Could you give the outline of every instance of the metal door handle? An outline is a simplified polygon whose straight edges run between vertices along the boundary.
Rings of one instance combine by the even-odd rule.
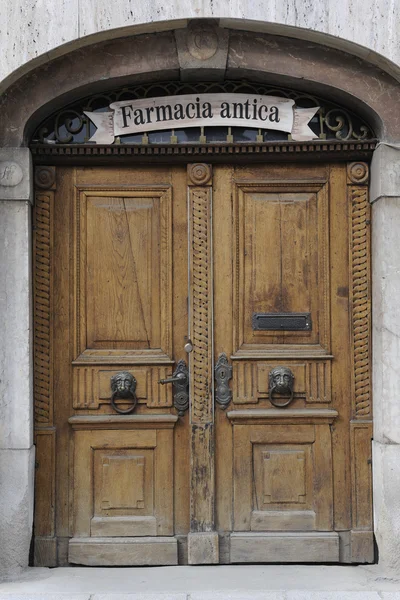
[[[160,379],[159,382],[162,385],[166,384],[171,383],[179,382],[187,379],[187,375],[183,372],[180,372],[175,375],[174,374],[170,377],[165,379]]]
[[[160,385],[164,385],[169,383],[173,384],[173,403],[180,416],[183,416],[189,405],[189,372],[186,364],[184,360],[180,360],[174,372],[171,377],[159,380]]]

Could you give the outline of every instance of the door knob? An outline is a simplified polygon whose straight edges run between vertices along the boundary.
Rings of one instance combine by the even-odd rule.
[[[188,339],[184,346],[184,351],[185,349],[186,353],[191,353],[193,350],[193,345],[191,340],[189,339]]]
[[[174,406],[178,412],[179,416],[183,416],[189,405],[189,372],[186,364],[184,360],[180,360],[173,374],[168,378],[159,380],[160,385],[164,385],[170,383],[173,385],[173,400]]]

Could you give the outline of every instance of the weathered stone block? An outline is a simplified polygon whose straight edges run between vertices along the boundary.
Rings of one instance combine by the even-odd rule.
[[[188,533],[188,561],[190,565],[211,564],[218,564],[219,560],[219,540],[217,532],[202,532],[200,533]]]
[[[10,578],[28,566],[29,552],[32,531],[33,509],[34,461],[35,452],[33,447],[28,450],[0,450],[0,474],[1,490],[0,517],[0,578]]]
[[[383,443],[400,443],[400,406],[398,400],[400,385],[400,302],[400,273],[399,269],[400,239],[398,232],[400,228],[400,197],[383,197],[372,206],[372,282],[373,368],[374,428],[374,440]]]
[[[33,411],[32,394],[31,326],[31,238],[30,207],[27,201],[15,203],[0,200],[0,313],[2,317],[0,321],[0,448],[29,449],[32,445],[32,415]]]
[[[388,571],[400,573],[400,547],[399,543],[400,535],[400,445],[390,445],[373,442],[373,466],[374,488],[374,515],[375,533],[379,551],[379,566]]]
[[[30,150],[27,148],[0,148],[0,200],[27,200],[32,202],[32,162]]]
[[[400,148],[388,145],[382,144],[375,150],[371,164],[371,175],[370,198],[370,202],[373,203],[383,197],[400,197]]]
[[[181,78],[183,81],[198,80],[223,80],[227,63],[229,32],[219,27],[212,21],[206,20],[202,21],[192,21],[186,29],[175,30],[175,34],[179,63],[181,71]]]

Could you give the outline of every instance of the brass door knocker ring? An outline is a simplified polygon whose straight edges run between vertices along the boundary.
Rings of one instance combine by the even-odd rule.
[[[111,389],[112,393],[110,402],[113,409],[120,414],[130,414],[134,409],[137,403],[136,389],[137,381],[135,377],[131,373],[122,371],[116,374],[111,377]],[[134,401],[128,409],[120,409],[115,403],[115,399],[130,399]]]

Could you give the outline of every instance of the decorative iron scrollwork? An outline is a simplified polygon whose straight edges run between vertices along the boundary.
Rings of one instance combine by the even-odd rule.
[[[111,377],[111,389],[112,393],[111,398],[111,405],[114,410],[120,414],[129,414],[133,411],[137,403],[136,389],[137,381],[135,377],[130,373],[126,371],[123,371],[116,374]],[[126,409],[122,409],[117,406],[115,402],[117,399],[126,400],[132,400],[131,406]]]
[[[183,416],[189,405],[189,374],[187,366],[184,360],[180,360],[174,372],[171,377],[158,381],[162,385],[172,383],[174,391],[174,406],[177,411],[179,416]]]
[[[229,386],[229,382],[232,377],[232,366],[229,365],[227,356],[223,352],[219,357],[214,369],[214,374],[216,383],[215,400],[224,411],[232,399],[232,392]]]
[[[35,132],[31,141],[31,145],[50,144],[66,145],[71,144],[86,144],[95,131],[95,126],[85,114],[85,111],[94,112],[102,112],[114,102],[137,99],[186,94],[219,93],[243,93],[259,95],[271,95],[294,100],[299,108],[321,107],[308,125],[319,139],[347,141],[371,140],[376,137],[372,129],[361,118],[339,106],[318,97],[303,92],[243,81],[205,82],[188,82],[168,81],[124,87],[83,98],[75,103],[64,107],[41,123]],[[202,128],[191,128],[174,131],[170,130],[123,136],[116,140],[116,144],[135,144],[133,145],[192,143],[196,144],[209,143],[253,143],[283,141],[288,141],[288,134],[284,132],[238,127],[211,127]]]
[[[292,402],[294,393],[294,375],[290,368],[282,366],[277,366],[269,372],[269,400],[275,407],[282,408],[287,406]],[[285,399],[279,403],[278,398],[274,398],[274,394],[282,395],[285,397],[289,396],[289,399]]]

